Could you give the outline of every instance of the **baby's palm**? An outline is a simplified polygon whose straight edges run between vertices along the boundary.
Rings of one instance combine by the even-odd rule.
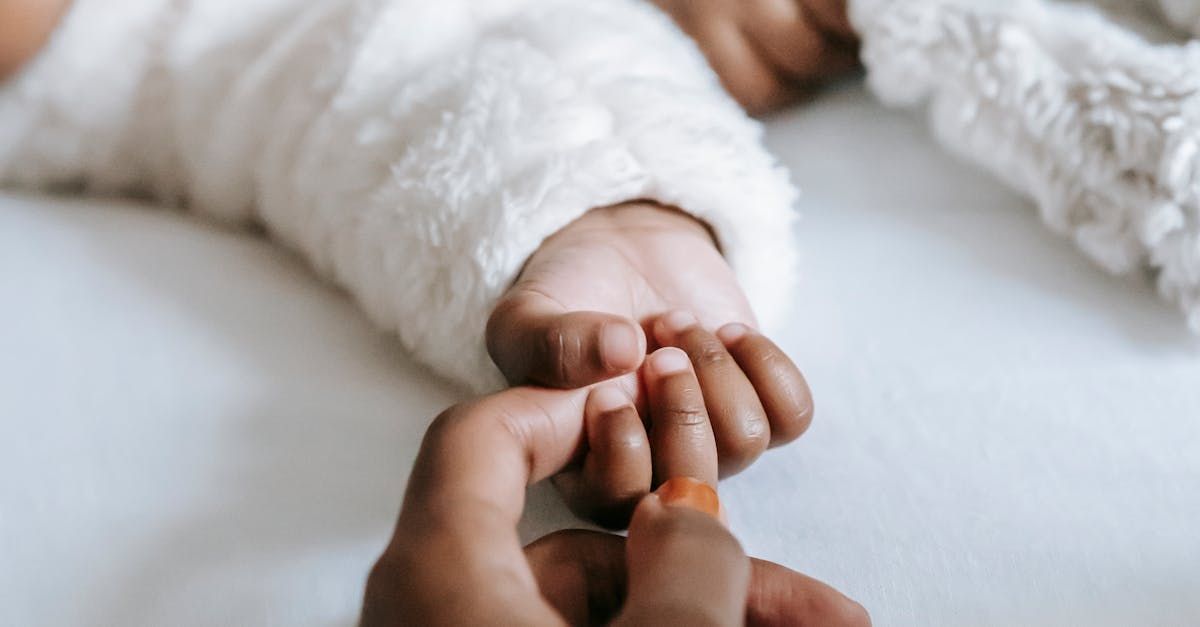
[[[686,215],[654,205],[638,203],[592,211],[547,240],[530,259],[520,277],[496,310],[488,329],[489,351],[508,379],[514,383],[532,382],[555,387],[578,387],[634,371],[646,353],[649,321],[655,316],[676,309],[690,311],[709,329],[731,322],[754,323],[753,314],[733,274],[703,225]]]
[[[601,415],[603,427],[589,428],[587,446],[609,466],[577,466],[554,480],[574,511],[613,528],[626,524],[633,505],[658,481],[665,480],[664,460],[685,459],[693,477],[709,481],[741,471],[770,446],[785,444],[802,434],[812,418],[812,398],[802,375],[788,356],[768,339],[751,331],[754,317],[734,277],[703,224],[679,212],[643,203],[592,211],[547,240],[531,258],[521,276],[498,307],[487,328],[490,353],[510,381],[537,383],[554,387],[578,387],[617,377],[630,398],[640,400],[656,379],[653,369],[639,368],[646,354],[661,342],[671,346],[659,352],[684,351],[691,366],[682,385],[703,397],[699,402],[651,417],[649,407],[642,405],[642,421],[620,423],[620,417]],[[689,443],[686,452],[675,451],[678,441]]]

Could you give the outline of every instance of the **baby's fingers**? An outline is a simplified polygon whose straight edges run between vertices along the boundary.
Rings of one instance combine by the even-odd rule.
[[[650,419],[650,439],[653,458],[653,473],[655,485],[674,477],[684,476],[694,478],[715,486],[718,479],[717,451],[712,428],[697,378],[687,354],[676,348],[662,348],[648,358],[645,368],[645,379]]]
[[[567,502],[578,515],[610,528],[625,528],[635,506],[649,491],[652,477],[651,452],[645,428],[633,403],[616,384],[607,384],[592,390],[585,407],[585,428],[588,449],[581,469],[556,476],[554,480]]]
[[[754,387],[738,363],[715,334],[701,326],[694,316],[678,310],[659,319],[655,326],[655,338],[662,344],[682,348],[693,363],[713,429],[719,458],[720,475],[724,477],[736,474],[754,462],[767,447],[771,440],[771,429],[763,406]]]
[[[754,387],[770,422],[771,446],[777,446],[793,441],[805,432],[811,423],[814,405],[810,389],[805,379],[796,365],[783,351],[767,338],[742,324],[728,324],[717,331],[717,335],[737,362]]]
[[[603,312],[565,311],[561,305],[538,293],[518,289],[501,301],[490,317],[486,333],[488,353],[510,383],[515,385],[529,383],[556,388],[571,389],[588,385],[634,371],[640,364],[645,352],[645,338],[640,326],[630,319]]]

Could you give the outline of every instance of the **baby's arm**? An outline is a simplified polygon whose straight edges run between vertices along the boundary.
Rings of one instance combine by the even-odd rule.
[[[494,387],[501,377],[486,355],[483,332],[492,307],[542,241],[594,208],[645,198],[681,208],[713,227],[723,252],[739,271],[761,276],[787,266],[793,188],[759,143],[760,129],[730,102],[694,47],[658,12],[638,0],[450,1],[304,2],[297,0],[128,1],[77,0],[48,47],[0,91],[0,184],[34,186],[81,183],[99,193],[146,192],[230,223],[259,222],[306,257],[318,271],[351,291],[377,323],[396,332],[412,353],[442,373],[476,388]]]

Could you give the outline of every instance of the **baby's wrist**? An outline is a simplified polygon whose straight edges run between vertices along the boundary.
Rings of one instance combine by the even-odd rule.
[[[656,229],[693,234],[706,240],[716,248],[717,238],[708,224],[682,210],[655,202],[646,200],[639,200],[593,209],[575,222],[585,228],[593,225],[642,230],[647,229]]]

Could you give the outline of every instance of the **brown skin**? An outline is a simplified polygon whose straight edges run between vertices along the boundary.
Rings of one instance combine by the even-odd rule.
[[[69,5],[71,0],[0,0],[0,82],[12,76],[42,48]]]
[[[718,474],[725,477],[747,467],[768,447],[792,441],[804,431],[812,417],[812,395],[794,363],[760,334],[750,333],[718,340],[713,331],[734,322],[752,330],[756,321],[742,292],[706,227],[678,211],[647,202],[634,202],[591,211],[542,243],[492,315],[486,332],[490,355],[510,382],[567,388],[583,386],[619,376],[631,397],[656,384],[654,377],[635,374],[649,346],[677,346],[688,352],[700,381],[675,423],[709,424],[716,449]],[[750,113],[762,113],[785,105],[815,86],[858,68],[858,40],[850,25],[845,0],[652,0],[697,42],[727,89]],[[648,489],[643,448],[628,452],[628,472],[614,476],[603,475],[595,463],[559,476],[556,481],[574,510],[608,526],[622,526],[637,496]],[[598,436],[588,435],[593,448],[597,438],[636,438],[632,414],[589,420]],[[679,329],[650,322],[673,310],[690,314],[698,320]],[[652,476],[661,481],[662,451],[653,448]],[[652,444],[666,428],[650,418]],[[608,459],[616,454],[598,447],[597,457]],[[691,442],[699,448],[706,443],[699,436]]]
[[[652,0],[674,18],[681,28],[696,40],[732,95],[752,113],[769,111],[793,100],[798,92],[844,73],[857,65],[857,39],[847,19],[845,0]],[[0,0],[0,81],[11,76],[40,49],[69,5],[71,0]]]
[[[626,394],[616,388],[596,392],[585,407],[585,448],[580,463],[553,478],[567,502],[577,514],[611,528],[625,527],[637,501],[668,478],[682,474],[715,484],[718,478],[742,469],[770,446],[778,446],[796,439],[807,429],[812,417],[812,399],[803,376],[785,354],[768,339],[741,324],[726,325],[715,335],[692,320],[676,331],[671,330],[669,318],[691,318],[677,313],[657,320],[653,326],[665,347],[649,357],[640,374],[647,390],[647,429]]]
[[[796,625],[861,626],[871,624],[863,608],[824,584],[777,565],[747,558],[738,542],[718,519],[716,493],[701,481],[675,479],[638,504],[627,539],[587,530],[558,532],[522,549],[516,529],[527,486],[577,462],[585,448],[585,407],[594,405],[612,412],[634,412],[632,406],[612,402],[623,393],[610,384],[593,392],[516,388],[448,410],[437,419],[427,434],[412,474],[394,536],[368,579],[362,621],[365,627],[400,625],[552,625],[575,624],[657,625]],[[653,420],[670,424],[677,408],[694,406],[698,382],[690,368],[669,372],[648,394]],[[663,476],[695,470],[696,459],[664,455]],[[609,387],[609,399],[597,399]]]
[[[590,212],[544,242],[492,314],[487,333],[490,354],[511,382],[567,388],[580,387],[615,377],[648,420],[641,391],[653,385],[653,370],[638,369],[647,350],[670,345],[685,350],[701,380],[693,405],[676,419],[710,423],[717,452],[716,473],[723,478],[744,469],[767,448],[797,439],[812,419],[813,402],[802,374],[787,355],[754,330],[754,317],[733,273],[705,226],[685,214],[650,203],[629,203]],[[637,498],[649,491],[651,481],[640,458],[626,477],[599,477],[585,466],[555,480],[575,511],[610,527],[624,526]],[[603,334],[616,324],[633,330],[624,344],[606,343]],[[714,332],[732,323],[743,332],[736,341],[722,342]],[[625,426],[637,422],[630,416],[619,416],[616,421]],[[671,328],[666,322],[682,318],[682,328]]]
[[[652,0],[672,17],[698,43],[727,90],[752,114],[766,113],[794,101],[802,94],[820,84],[849,72],[858,66],[858,40],[849,23],[845,0]]]
[[[742,324],[729,325],[715,335],[693,320],[677,315],[653,328],[657,345],[682,347],[686,354],[668,348],[652,355],[645,369],[649,431],[620,388],[609,387],[606,402],[594,395],[581,410],[580,393],[516,389],[449,411],[437,420],[425,441],[393,541],[370,574],[362,624],[579,624],[609,622],[627,624],[867,625],[870,621],[862,607],[823,584],[774,564],[746,558],[739,544],[712,515],[694,501],[664,487],[661,498],[647,492],[668,477],[696,476],[715,486],[718,475],[739,471],[767,447],[797,438],[811,419],[811,396],[798,370],[774,345]],[[559,386],[582,385],[636,370],[646,347],[646,333],[635,321],[677,305],[689,305],[712,328],[715,321],[753,323],[753,316],[703,225],[673,211],[643,202],[590,213],[543,246],[489,324],[489,347],[512,381],[539,380]],[[569,466],[557,479],[576,508],[620,526],[637,503],[628,539],[577,530],[550,535],[522,551],[515,532],[526,485]],[[41,49],[69,5],[69,0],[0,0],[0,81],[11,77]],[[623,300],[609,289],[598,312],[575,308],[573,268],[581,261],[603,261],[623,258],[608,288],[634,288]],[[765,84],[759,75],[744,92],[735,72],[725,83],[752,109],[781,100],[778,95],[754,90]],[[666,260],[668,252],[695,253],[692,273],[658,272],[654,251]],[[601,351],[605,323],[625,327],[624,342],[611,342]],[[723,58],[725,47],[704,47],[718,69],[735,67]],[[707,299],[692,288],[711,278]],[[619,271],[635,271],[623,280]]]
[[[698,315],[700,324],[689,329],[652,331],[658,346],[679,346],[687,351],[702,384],[687,398],[688,406],[671,411],[672,422],[652,425],[650,435],[639,429],[640,419],[626,411],[614,416],[589,413],[589,461],[557,478],[573,507],[612,526],[624,526],[635,502],[660,480],[676,438],[663,435],[671,431],[710,430],[712,435],[681,440],[703,449],[711,440],[717,451],[716,473],[723,477],[743,469],[766,448],[798,438],[812,417],[811,395],[798,370],[784,354],[755,333],[742,349],[727,341],[724,350],[709,330],[727,322],[754,323],[754,317],[706,227],[681,213],[649,203],[632,203],[591,212],[548,240],[536,253],[489,323],[488,346],[497,362],[512,382],[532,381],[560,387],[576,387],[635,371],[645,354],[648,332],[638,324],[669,309],[680,308]],[[659,2],[699,41],[740,100],[747,101],[736,77],[751,57],[733,54],[738,48],[715,45],[725,40],[704,38],[717,24],[737,20],[747,33],[770,34],[762,17],[785,17],[775,34],[791,29],[794,34],[814,29],[837,38],[849,29],[839,22],[840,4],[813,1],[819,12],[787,17],[769,2]],[[40,49],[69,5],[69,0],[0,0],[0,81],[14,73]],[[788,76],[801,81],[824,75],[825,63],[803,61],[811,66],[795,65]],[[601,350],[606,324],[627,329],[625,345],[608,343],[617,350]],[[788,52],[797,64],[808,54],[763,38],[764,49]],[[650,381],[670,385],[672,380],[628,377],[623,381],[631,391]],[[830,43],[809,48],[821,54],[841,48]],[[650,463],[649,436],[662,451]],[[693,471],[709,478],[714,469],[706,466]],[[686,270],[671,262],[688,258]]]

